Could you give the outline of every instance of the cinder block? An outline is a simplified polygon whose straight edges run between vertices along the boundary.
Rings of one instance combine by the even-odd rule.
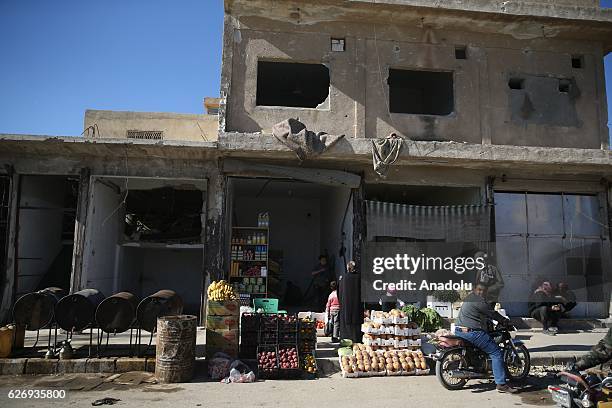
[[[128,372],[133,371],[145,371],[145,358],[120,357],[116,360],[115,365],[115,372],[120,373]]]
[[[86,373],[114,373],[115,371],[116,362],[117,358],[114,358],[93,358],[87,359],[86,368]]]
[[[22,358],[18,359],[10,359],[0,359],[0,375],[19,375],[24,374],[26,365],[27,359]]]
[[[147,357],[145,363],[145,371],[150,372],[155,372],[155,362],[156,358],[154,357]]]
[[[57,372],[59,374],[86,373],[86,367],[87,359],[76,359],[60,360],[58,361]]]
[[[34,374],[39,375],[50,374],[54,374],[57,372],[58,360],[54,359],[34,358],[27,359],[25,370],[25,374]]]

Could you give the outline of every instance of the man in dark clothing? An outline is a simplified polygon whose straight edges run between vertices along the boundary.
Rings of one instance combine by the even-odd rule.
[[[361,325],[364,319],[363,312],[363,304],[361,298],[361,278],[356,269],[355,262],[350,261],[347,266],[347,272],[343,274],[339,277],[339,284],[338,297],[341,305],[340,314],[340,337],[344,339],[350,339],[354,342],[358,343],[362,341]]]
[[[498,302],[501,291],[505,285],[501,274],[498,268],[493,264],[487,262],[484,268],[477,270],[475,284],[483,283],[487,288],[486,295],[486,300],[493,305]],[[480,258],[487,259],[485,253],[480,251],[475,254],[474,258]]]
[[[507,324],[508,320],[490,307],[486,300],[486,285],[479,283],[463,302],[455,327],[455,335],[471,343],[488,354],[491,359],[494,378],[498,392],[505,393],[515,393],[519,390],[509,386],[506,382],[506,370],[502,351],[487,331],[489,319],[495,320],[502,324]]]
[[[567,315],[577,304],[576,300],[576,296],[573,291],[569,290],[568,284],[565,282],[559,282],[557,286],[557,290],[555,294],[556,297],[563,302],[564,311],[564,315]]]
[[[552,286],[550,282],[544,281],[535,291],[531,296],[528,305],[528,310],[531,317],[542,323],[543,327],[543,334],[554,335],[558,332],[558,322],[564,311],[562,303],[559,299],[555,299],[552,295]]]
[[[590,352],[578,360],[572,368],[574,370],[585,370],[600,364],[604,364],[612,359],[612,327],[608,331],[606,336],[602,339],[592,348]]]

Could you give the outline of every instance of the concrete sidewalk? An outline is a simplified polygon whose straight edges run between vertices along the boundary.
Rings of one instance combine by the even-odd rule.
[[[89,332],[74,336],[72,343],[75,350],[75,359],[67,361],[43,360],[46,349],[47,339],[43,335],[39,340],[36,354],[18,355],[11,359],[0,359],[0,374],[17,374],[21,373],[38,374],[90,372],[121,372],[139,370],[154,371],[155,336],[153,336],[152,347],[148,348],[146,355],[141,358],[129,358],[129,332],[109,337],[109,352],[100,354],[102,358],[98,358],[94,347],[92,357],[89,356]],[[575,361],[583,355],[606,334],[607,329],[599,328],[586,331],[577,330],[562,332],[553,337],[542,333],[541,329],[529,329],[516,332],[515,338],[524,341],[530,352],[532,366],[545,366],[562,365]],[[321,374],[326,377],[337,375],[340,370],[337,354],[338,345],[330,342],[331,338],[319,337],[316,350],[317,362]],[[197,339],[196,354],[199,358],[199,363],[203,362],[205,342],[204,330],[198,330]],[[25,346],[30,347],[34,344],[36,337],[35,332],[27,332]],[[143,350],[149,340],[149,333],[143,336]],[[66,337],[59,335],[58,340]],[[197,364],[203,368],[205,365]]]

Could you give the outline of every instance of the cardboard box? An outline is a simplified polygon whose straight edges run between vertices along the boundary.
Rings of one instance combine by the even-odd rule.
[[[208,315],[206,319],[206,328],[213,330],[237,330],[239,327],[239,316],[220,316]]]
[[[239,316],[240,308],[239,301],[207,301],[207,316]]]
[[[207,347],[234,347],[237,349],[239,342],[239,330],[236,329],[232,330],[212,330],[206,329],[206,343]]]

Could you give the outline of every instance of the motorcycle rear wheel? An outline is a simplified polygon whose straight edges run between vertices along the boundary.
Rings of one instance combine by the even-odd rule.
[[[517,356],[520,360],[521,364],[517,365],[516,359],[513,359],[512,350],[506,349],[504,352],[504,361],[506,365],[507,374],[509,379],[515,381],[521,381],[525,379],[529,375],[530,367],[530,355],[528,350],[525,345],[521,344],[515,346]]]
[[[436,361],[436,376],[439,382],[448,390],[457,390],[463,388],[468,381],[465,379],[454,378],[449,375],[449,372],[454,369],[458,369],[460,365],[466,366],[467,365],[464,358],[459,351],[454,352],[450,352],[443,356],[441,360]]]

